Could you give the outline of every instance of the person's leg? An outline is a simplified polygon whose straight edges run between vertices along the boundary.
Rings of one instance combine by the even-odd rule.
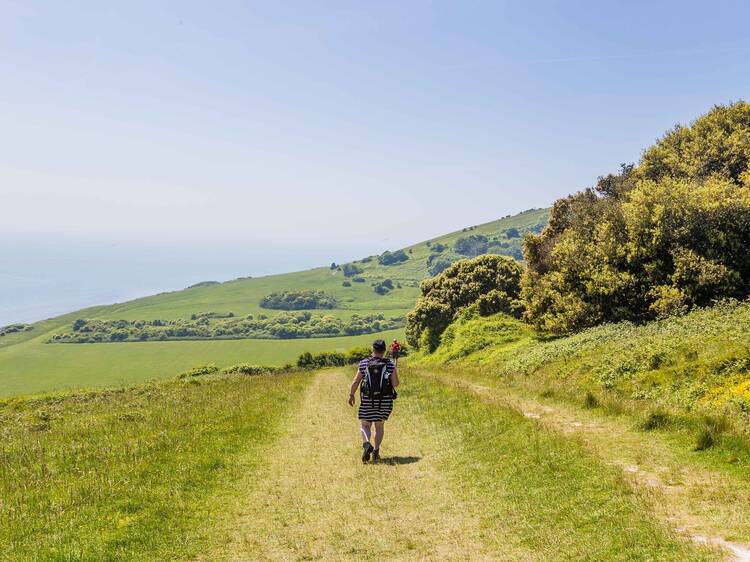
[[[371,436],[371,422],[364,420],[360,420],[360,429],[362,437],[363,444],[370,442]]]
[[[374,446],[375,450],[379,450],[379,448],[384,436],[384,421],[375,422],[375,431]]]
[[[363,442],[362,443],[363,450],[362,455],[362,462],[369,462],[371,454],[373,450],[373,447],[370,442],[371,432],[371,422],[363,420],[360,420],[360,429],[362,437]]]

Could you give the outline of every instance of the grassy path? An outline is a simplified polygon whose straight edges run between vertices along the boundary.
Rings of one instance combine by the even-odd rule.
[[[454,493],[430,458],[434,456],[439,443],[422,438],[426,429],[423,421],[396,416],[388,425],[381,466],[363,465],[356,456],[360,453],[355,413],[344,402],[349,374],[322,372],[317,375],[299,412],[290,422],[286,435],[271,453],[271,461],[257,477],[259,485],[255,486],[250,501],[241,507],[231,542],[223,547],[223,556],[232,560],[434,559],[491,559],[479,539],[479,523],[458,495]],[[370,519],[381,522],[381,532],[373,534]]]
[[[699,462],[696,453],[683,447],[676,447],[661,435],[638,430],[631,420],[602,415],[595,410],[588,410],[550,400],[538,400],[516,389],[511,389],[499,379],[477,373],[466,373],[459,375],[425,371],[422,375],[468,390],[483,400],[503,407],[518,409],[525,416],[538,422],[556,432],[573,436],[582,442],[586,450],[606,463],[617,467],[636,489],[651,498],[656,515],[678,532],[692,538],[697,542],[722,546],[735,560],[750,561],[750,475],[737,471],[731,474],[714,470]]]
[[[619,471],[587,453],[577,438],[552,432],[516,411],[480,400],[473,392],[426,377],[408,374],[392,419],[388,423],[381,465],[362,465],[358,458],[359,448],[355,413],[343,403],[350,372],[322,372],[316,374],[298,411],[289,420],[281,438],[268,450],[268,462],[245,477],[247,493],[231,509],[228,526],[216,534],[228,538],[205,559],[246,560],[662,560],[721,560],[718,551],[695,546],[677,536],[657,517],[651,498],[635,492]]]

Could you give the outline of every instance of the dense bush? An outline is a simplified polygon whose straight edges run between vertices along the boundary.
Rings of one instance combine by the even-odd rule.
[[[427,269],[431,276],[435,276],[442,272],[459,258],[451,252],[449,253],[433,253],[428,256],[427,261]],[[444,247],[444,251],[447,247]]]
[[[342,266],[342,271],[346,277],[352,277],[363,273],[363,269],[353,264],[349,263]]]
[[[305,369],[316,369],[328,367],[333,367],[358,364],[362,360],[371,356],[372,352],[370,348],[362,346],[352,348],[345,352],[322,352],[314,354],[310,352],[305,352],[300,355],[297,360],[297,367]],[[406,356],[408,352],[407,347],[401,343],[400,357]]]
[[[202,312],[200,313],[196,313],[191,315],[192,320],[204,319],[221,318],[231,318],[235,316],[233,312],[220,313],[216,312]]]
[[[410,258],[403,250],[399,250],[395,252],[386,251],[378,257],[378,262],[382,265],[392,265],[406,261]]]
[[[740,177],[747,172],[750,162],[750,103],[739,102],[725,106],[717,106],[687,127],[678,126],[668,133],[658,142],[644,152],[636,173],[639,178],[657,181],[667,178],[687,179],[702,181],[714,176],[719,176],[740,183]]]
[[[211,364],[201,365],[179,374],[177,378],[181,379],[193,377],[209,375],[218,373],[219,371],[218,367],[212,363]]]
[[[352,285],[350,281],[349,280],[345,280],[342,282],[342,286],[345,287],[351,287]]]
[[[394,282],[390,279],[385,279],[379,282],[378,282],[373,285],[373,289],[376,293],[380,295],[384,295],[394,289]]]
[[[352,281],[358,283],[365,283],[366,281],[365,277],[357,276],[352,278]]]
[[[421,285],[421,295],[413,311],[408,315],[406,332],[408,342],[418,348],[434,349],[442,333],[459,312],[471,305],[476,305],[481,314],[490,315],[501,311],[518,317],[522,311],[522,306],[519,300],[522,268],[510,258],[494,255],[485,255],[477,258],[458,261],[436,277],[423,281]]]
[[[305,369],[312,369],[329,367],[344,366],[346,363],[346,357],[344,353],[338,352],[321,352],[313,355],[311,352],[305,352],[300,355],[297,361],[297,367]]]
[[[677,128],[645,152],[639,167],[623,166],[620,173],[600,178],[596,186],[555,202],[548,226],[538,235],[527,235],[524,249],[528,267],[523,289],[527,318],[538,328],[564,334],[604,322],[627,320],[639,322],[686,311],[692,307],[708,305],[716,299],[750,295],[750,173],[747,168],[750,152],[750,105],[743,103],[717,108],[687,128]]]
[[[11,324],[0,328],[0,337],[13,333],[24,332],[32,330],[34,326],[30,325],[21,323],[17,323],[15,324]]]
[[[259,305],[264,308],[286,310],[334,309],[338,301],[331,295],[329,295],[322,291],[310,290],[288,290],[290,291],[277,292],[263,297]]]
[[[282,367],[274,366],[265,366],[246,363],[241,363],[226,367],[221,370],[221,374],[236,374],[250,376],[290,371],[293,368],[290,364]]]
[[[368,334],[401,327],[405,323],[402,317],[385,318],[382,314],[363,316],[355,314],[346,320],[329,315],[313,315],[308,312],[285,312],[271,318],[259,315],[257,319],[243,318],[183,320],[162,320],[140,321],[114,320],[78,320],[73,323],[71,332],[53,335],[49,343],[85,343],[217,339],[286,339]]]
[[[474,257],[486,253],[488,249],[488,238],[483,235],[471,235],[464,237],[458,238],[454,244],[454,251],[458,254],[465,256]]]

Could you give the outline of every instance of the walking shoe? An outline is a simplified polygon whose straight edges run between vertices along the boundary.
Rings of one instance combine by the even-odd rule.
[[[368,442],[363,443],[362,463],[363,462],[368,462],[370,459],[371,454],[374,450],[373,446]]]
[[[380,458],[380,456],[379,449],[373,449],[372,454],[373,463],[374,462],[379,462]]]

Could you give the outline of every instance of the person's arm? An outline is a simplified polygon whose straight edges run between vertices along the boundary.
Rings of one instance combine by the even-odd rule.
[[[355,392],[357,387],[360,383],[363,378],[362,373],[358,370],[351,384],[350,389],[348,400],[348,404],[351,406],[354,406],[355,398]]]
[[[392,385],[395,389],[399,384],[398,371],[398,367],[396,363],[394,363],[394,368],[393,372],[391,376],[392,381]]]

